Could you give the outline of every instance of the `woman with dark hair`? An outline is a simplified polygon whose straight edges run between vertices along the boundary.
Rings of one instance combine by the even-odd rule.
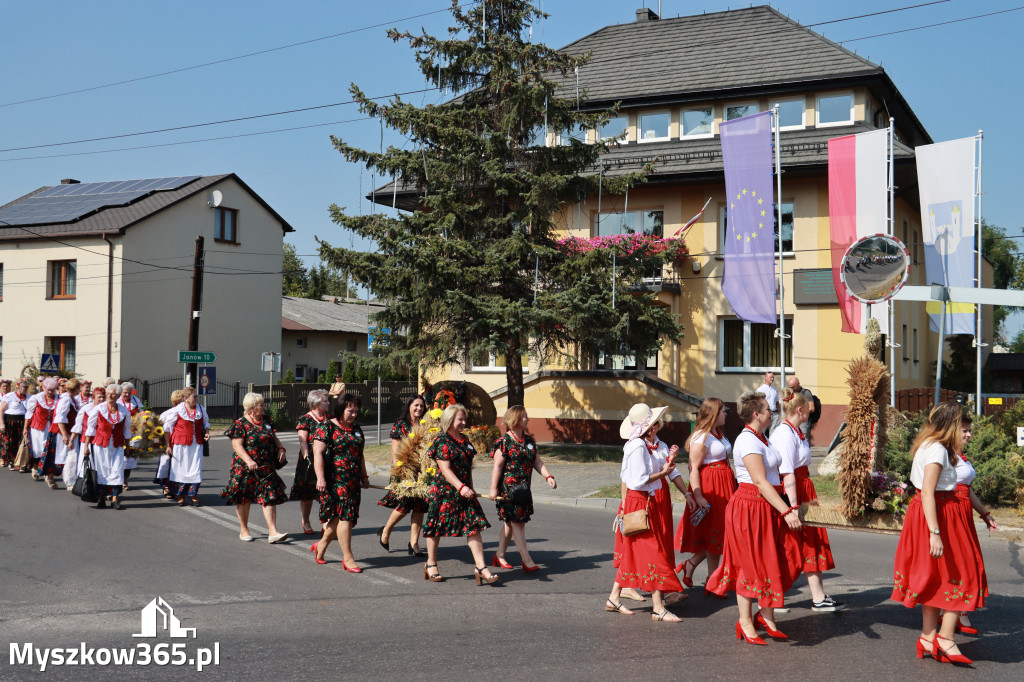
[[[430,445],[427,455],[437,463],[438,472],[433,477],[428,493],[428,510],[423,528],[423,535],[426,539],[428,559],[423,572],[424,579],[434,582],[445,581],[437,567],[437,553],[441,537],[465,537],[474,560],[475,570],[474,576],[477,585],[498,583],[499,577],[490,573],[486,565],[480,531],[490,526],[477,500],[477,493],[473,490],[472,461],[477,453],[468,438],[462,435],[467,419],[468,412],[462,404],[454,404],[446,407],[440,418],[441,433]]]
[[[318,425],[313,434],[313,461],[317,477],[317,489],[320,493],[320,519],[323,526],[323,537],[310,547],[318,564],[325,564],[324,554],[331,541],[337,539],[343,554],[343,568],[348,572],[361,573],[362,569],[357,565],[351,550],[352,531],[357,523],[361,498],[361,489],[370,487],[363,456],[365,440],[361,429],[356,422],[361,406],[361,399],[357,394],[345,393],[339,399],[333,410],[333,418],[325,423]]]
[[[299,441],[300,458],[296,465],[293,483],[289,498],[293,501],[300,501],[301,523],[304,534],[314,534],[310,521],[310,515],[313,501],[319,499],[313,463],[312,449],[314,432],[329,419],[330,400],[327,390],[315,389],[307,395],[308,412],[298,419],[296,429]]]
[[[505,435],[495,443],[490,454],[494,460],[490,488],[491,498],[504,497],[496,501],[497,515],[504,523],[492,563],[494,567],[511,568],[504,558],[510,539],[514,540],[520,554],[522,570],[527,573],[541,570],[531,558],[526,545],[525,526],[534,513],[531,490],[532,471],[537,470],[545,479],[550,488],[554,489],[558,486],[537,451],[536,442],[527,430],[529,420],[525,408],[517,405],[509,408],[504,417]],[[525,488],[525,494],[520,494],[517,500],[513,490]]]
[[[692,432],[685,445],[688,452],[689,479],[691,496],[687,496],[687,506],[677,528],[676,542],[680,552],[692,554],[683,564],[682,584],[692,588],[694,570],[706,559],[709,577],[717,568],[723,552],[725,532],[725,510],[738,485],[728,462],[732,446],[722,431],[728,410],[720,398],[710,397],[703,400]],[[693,524],[694,514],[702,514],[703,518]],[[706,587],[704,589],[706,595],[717,596]]]
[[[426,499],[406,496],[401,498],[389,490],[377,504],[393,510],[384,526],[377,533],[379,542],[385,550],[390,551],[389,543],[391,531],[406,515],[411,514],[410,525],[410,540],[408,550],[410,556],[425,557],[427,555],[419,549],[419,539],[421,527],[427,507]],[[406,402],[401,417],[395,422],[390,434],[392,450],[392,466],[396,466],[398,449],[402,440],[413,430],[425,413],[426,403],[421,396],[415,395]]]
[[[910,480],[918,491],[908,505],[895,557],[893,599],[912,609],[917,604],[922,605],[922,630],[916,643],[917,658],[930,654],[938,661],[968,664],[973,662],[961,654],[953,638],[961,612],[971,612],[985,604],[984,568],[978,561],[971,543],[970,518],[962,513],[956,494],[958,455],[964,449],[961,425],[962,409],[957,403],[946,402],[933,406],[926,423],[918,433],[911,450],[913,458]]]
[[[756,633],[752,606],[755,599],[760,605],[755,624],[764,627],[770,637],[783,639],[787,637],[775,627],[774,609],[784,606],[784,595],[799,573],[800,559],[795,540],[787,529],[798,530],[802,527],[798,514],[799,505],[788,506],[783,499],[779,467],[782,456],[763,434],[772,422],[773,414],[762,392],[746,392],[737,399],[738,415],[746,425],[734,444],[734,460],[739,487],[727,505],[725,516],[726,532],[722,562],[708,580],[709,590],[719,595],[735,590],[739,614],[735,629],[736,638],[751,644],[766,644]]]
[[[131,419],[129,411],[117,401],[121,390],[118,385],[112,384],[105,388],[105,402],[88,412],[85,436],[89,447],[90,466],[96,471],[99,497],[97,507],[103,509],[106,505],[106,498],[110,496],[113,509],[124,509],[118,498],[123,489],[125,452],[129,450],[128,446],[131,438]]]
[[[5,465],[12,471],[16,469],[15,462],[18,450],[21,444],[24,430],[26,407],[28,399],[24,380],[17,382],[14,390],[4,394],[0,401],[0,456],[0,466]]]

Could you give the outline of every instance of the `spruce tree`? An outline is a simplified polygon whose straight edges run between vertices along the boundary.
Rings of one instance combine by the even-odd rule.
[[[390,330],[374,348],[397,366],[441,366],[493,355],[505,358],[509,405],[523,404],[522,356],[530,352],[542,362],[589,368],[599,350],[611,355],[625,351],[647,358],[666,340],[678,342],[683,327],[640,286],[641,278],[666,260],[666,252],[625,241],[603,249],[573,250],[560,245],[557,221],[582,198],[618,194],[644,179],[644,169],[608,177],[596,165],[609,143],[571,140],[569,144],[547,146],[545,135],[599,127],[616,111],[589,111],[558,85],[588,58],[559,52],[527,39],[528,28],[545,16],[527,0],[487,0],[467,8],[452,0],[453,25],[446,37],[389,30],[391,40],[407,42],[424,77],[437,88],[459,94],[443,104],[418,107],[397,97],[384,104],[372,100],[354,83],[350,89],[361,110],[407,138],[407,145],[381,152],[361,149],[332,136],[333,145],[344,157],[396,182],[405,204],[414,210],[396,215],[350,215],[336,205],[330,207],[333,222],[376,243],[376,252],[357,252],[321,243],[321,257],[371,289],[386,305],[375,321],[378,330]],[[395,188],[385,187],[377,193],[390,199]],[[616,252],[614,305],[612,250]]]

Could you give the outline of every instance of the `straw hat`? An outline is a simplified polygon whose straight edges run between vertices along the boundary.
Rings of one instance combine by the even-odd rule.
[[[650,425],[660,420],[669,407],[665,406],[657,407],[652,409],[647,404],[639,403],[630,408],[628,415],[620,425],[620,437],[627,440],[639,437],[646,432]]]

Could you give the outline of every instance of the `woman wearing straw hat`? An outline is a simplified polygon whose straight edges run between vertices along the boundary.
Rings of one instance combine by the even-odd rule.
[[[672,522],[670,505],[667,519],[665,507],[657,498],[659,492],[665,485],[662,479],[680,477],[674,466],[678,445],[669,450],[664,461],[656,454],[663,444],[655,437],[667,407],[652,408],[642,403],[633,406],[620,426],[620,436],[626,440],[620,476],[628,489],[622,507],[624,515],[647,510],[648,529],[623,537],[616,580],[605,606],[605,610],[631,616],[633,612],[619,602],[621,588],[632,588],[652,593],[653,601],[652,619],[667,622],[680,622],[680,618],[667,610],[663,593],[682,592],[682,586],[673,570],[674,562],[671,533]]]

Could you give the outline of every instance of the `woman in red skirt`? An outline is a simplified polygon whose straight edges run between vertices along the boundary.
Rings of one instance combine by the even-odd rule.
[[[706,558],[709,577],[720,564],[724,543],[726,506],[738,485],[728,462],[732,445],[722,432],[727,412],[722,400],[710,396],[703,401],[692,433],[685,444],[689,454],[689,479],[692,498],[688,497],[686,509],[676,531],[675,542],[680,551],[692,555],[683,563],[682,583],[691,588],[693,572]],[[703,509],[703,517],[694,525],[693,518],[698,509]],[[705,585],[705,595],[713,594]]]
[[[782,488],[778,469],[782,457],[763,434],[773,418],[764,393],[746,392],[738,398],[738,414],[746,425],[734,444],[734,460],[739,487],[727,506],[725,516],[726,533],[722,563],[709,578],[708,587],[714,594],[723,595],[730,590],[736,592],[739,615],[735,628],[736,637],[752,644],[766,644],[756,633],[752,606],[755,598],[760,606],[756,621],[772,637],[782,639],[787,637],[776,628],[774,609],[784,606],[783,594],[790,588],[799,571],[801,560],[794,536],[789,531],[802,529],[797,511],[798,505],[788,506],[781,496]]]
[[[674,572],[674,553],[671,540],[671,504],[665,505],[658,493],[663,487],[667,488],[662,479],[680,476],[674,466],[678,445],[669,450],[664,461],[659,456],[659,441],[656,434],[666,407],[652,409],[645,404],[637,404],[630,409],[629,414],[620,427],[620,435],[627,440],[620,476],[628,489],[622,507],[624,515],[646,509],[648,517],[648,530],[622,537],[616,580],[605,606],[605,610],[629,615],[633,613],[619,602],[622,587],[651,592],[653,600],[652,620],[679,622],[680,618],[667,610],[666,605],[672,602],[663,598],[663,594],[682,592],[682,586]]]
[[[810,407],[805,396],[786,387],[782,393],[782,410],[784,421],[771,433],[770,442],[780,453],[783,460],[779,468],[787,498],[796,506],[817,499],[816,490],[809,476],[809,466],[811,462],[810,446],[800,427],[808,420]],[[812,612],[834,612],[844,609],[844,603],[835,600],[824,592],[821,572],[833,569],[835,565],[827,533],[823,528],[804,527],[801,531],[795,532],[802,560],[801,568],[806,575],[812,598]]]
[[[920,603],[923,613],[922,631],[916,643],[918,658],[928,653],[941,662],[972,663],[959,650],[953,638],[960,614],[972,611],[984,604],[983,567],[972,545],[969,516],[966,522],[956,495],[956,466],[961,459],[956,455],[964,449],[961,425],[962,408],[955,403],[947,402],[934,406],[912,447],[913,461],[910,478],[918,492],[909,503],[895,558],[893,599],[911,608]]]

